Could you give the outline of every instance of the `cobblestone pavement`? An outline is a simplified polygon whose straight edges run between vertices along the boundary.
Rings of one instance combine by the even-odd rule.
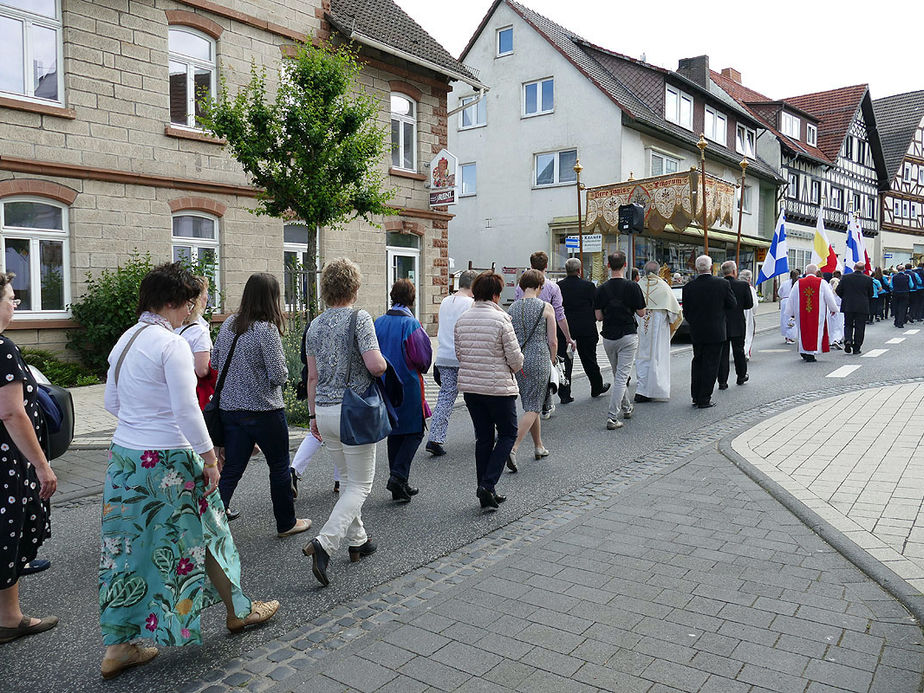
[[[730,418],[682,447],[648,455],[432,563],[388,583],[186,684],[182,691],[344,691],[516,690],[521,691],[780,691],[868,691],[902,693],[921,690],[924,655],[921,629],[901,605],[716,451],[716,442],[746,426],[818,397],[808,392]],[[133,691],[144,679],[125,678]]]
[[[918,592],[924,592],[924,471],[920,464],[924,459],[924,382],[861,390],[795,408],[758,424],[732,441],[732,448],[861,548],[905,579]]]

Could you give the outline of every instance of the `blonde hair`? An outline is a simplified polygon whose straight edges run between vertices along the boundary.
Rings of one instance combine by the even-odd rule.
[[[195,279],[200,283],[201,289],[195,300],[195,305],[193,309],[183,322],[184,325],[195,323],[202,315],[207,305],[210,283],[207,276],[196,276]],[[204,295],[206,299],[200,306],[200,300]]]
[[[361,274],[358,266],[348,258],[335,258],[324,266],[321,276],[321,295],[324,303],[330,306],[338,306],[351,303],[356,299],[361,283]]]

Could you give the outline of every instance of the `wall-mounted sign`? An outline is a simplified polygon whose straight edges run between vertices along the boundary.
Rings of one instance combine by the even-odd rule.
[[[584,234],[582,244],[584,253],[593,253],[602,252],[603,248],[603,234]],[[565,237],[565,246],[569,251],[576,252],[579,250],[579,237],[576,235]]]
[[[456,181],[458,158],[443,148],[431,161],[429,171],[430,207],[456,204]]]

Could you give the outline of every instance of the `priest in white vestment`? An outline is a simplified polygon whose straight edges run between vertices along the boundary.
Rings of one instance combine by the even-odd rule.
[[[786,316],[794,321],[800,354],[805,361],[816,362],[816,354],[829,351],[830,341],[828,330],[828,317],[837,310],[836,298],[828,283],[816,275],[818,269],[816,265],[812,264],[806,267],[806,275],[795,283],[786,305]]]
[[[840,311],[841,299],[836,293],[837,286],[840,280],[838,271],[827,283],[834,294],[837,305],[837,312],[828,318],[828,327],[832,348],[841,349],[844,337],[844,314]]]
[[[670,399],[670,343],[672,336],[683,320],[681,308],[670,286],[659,275],[659,264],[654,261],[650,261],[644,266],[645,276],[638,281],[645,299],[647,311],[645,317],[636,317],[639,326],[638,333],[638,349],[635,362],[637,378],[635,402],[644,402],[656,399]]]
[[[752,282],[752,272],[749,270],[742,270],[739,274],[739,278],[748,283],[752,295],[753,303],[753,308],[744,310],[745,322],[746,326],[744,348],[746,358],[749,360],[751,355],[751,349],[756,329],[756,310],[759,300],[758,294]]]
[[[786,345],[795,343],[795,329],[789,324],[790,320],[786,312],[786,306],[791,293],[792,287],[799,277],[799,270],[792,270],[788,279],[784,280],[780,285],[778,290],[778,294],[780,305],[780,331],[785,340]]]

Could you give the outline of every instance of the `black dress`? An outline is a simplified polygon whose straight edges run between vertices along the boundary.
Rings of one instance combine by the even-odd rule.
[[[38,549],[50,534],[50,510],[48,502],[40,499],[40,485],[34,468],[16,448],[4,425],[0,423],[0,531],[0,589],[9,588],[16,583],[24,566],[36,557]],[[44,436],[42,417],[37,400],[37,385],[18,348],[7,336],[0,334],[0,387],[16,381],[22,381],[25,410],[33,424],[40,442]]]

